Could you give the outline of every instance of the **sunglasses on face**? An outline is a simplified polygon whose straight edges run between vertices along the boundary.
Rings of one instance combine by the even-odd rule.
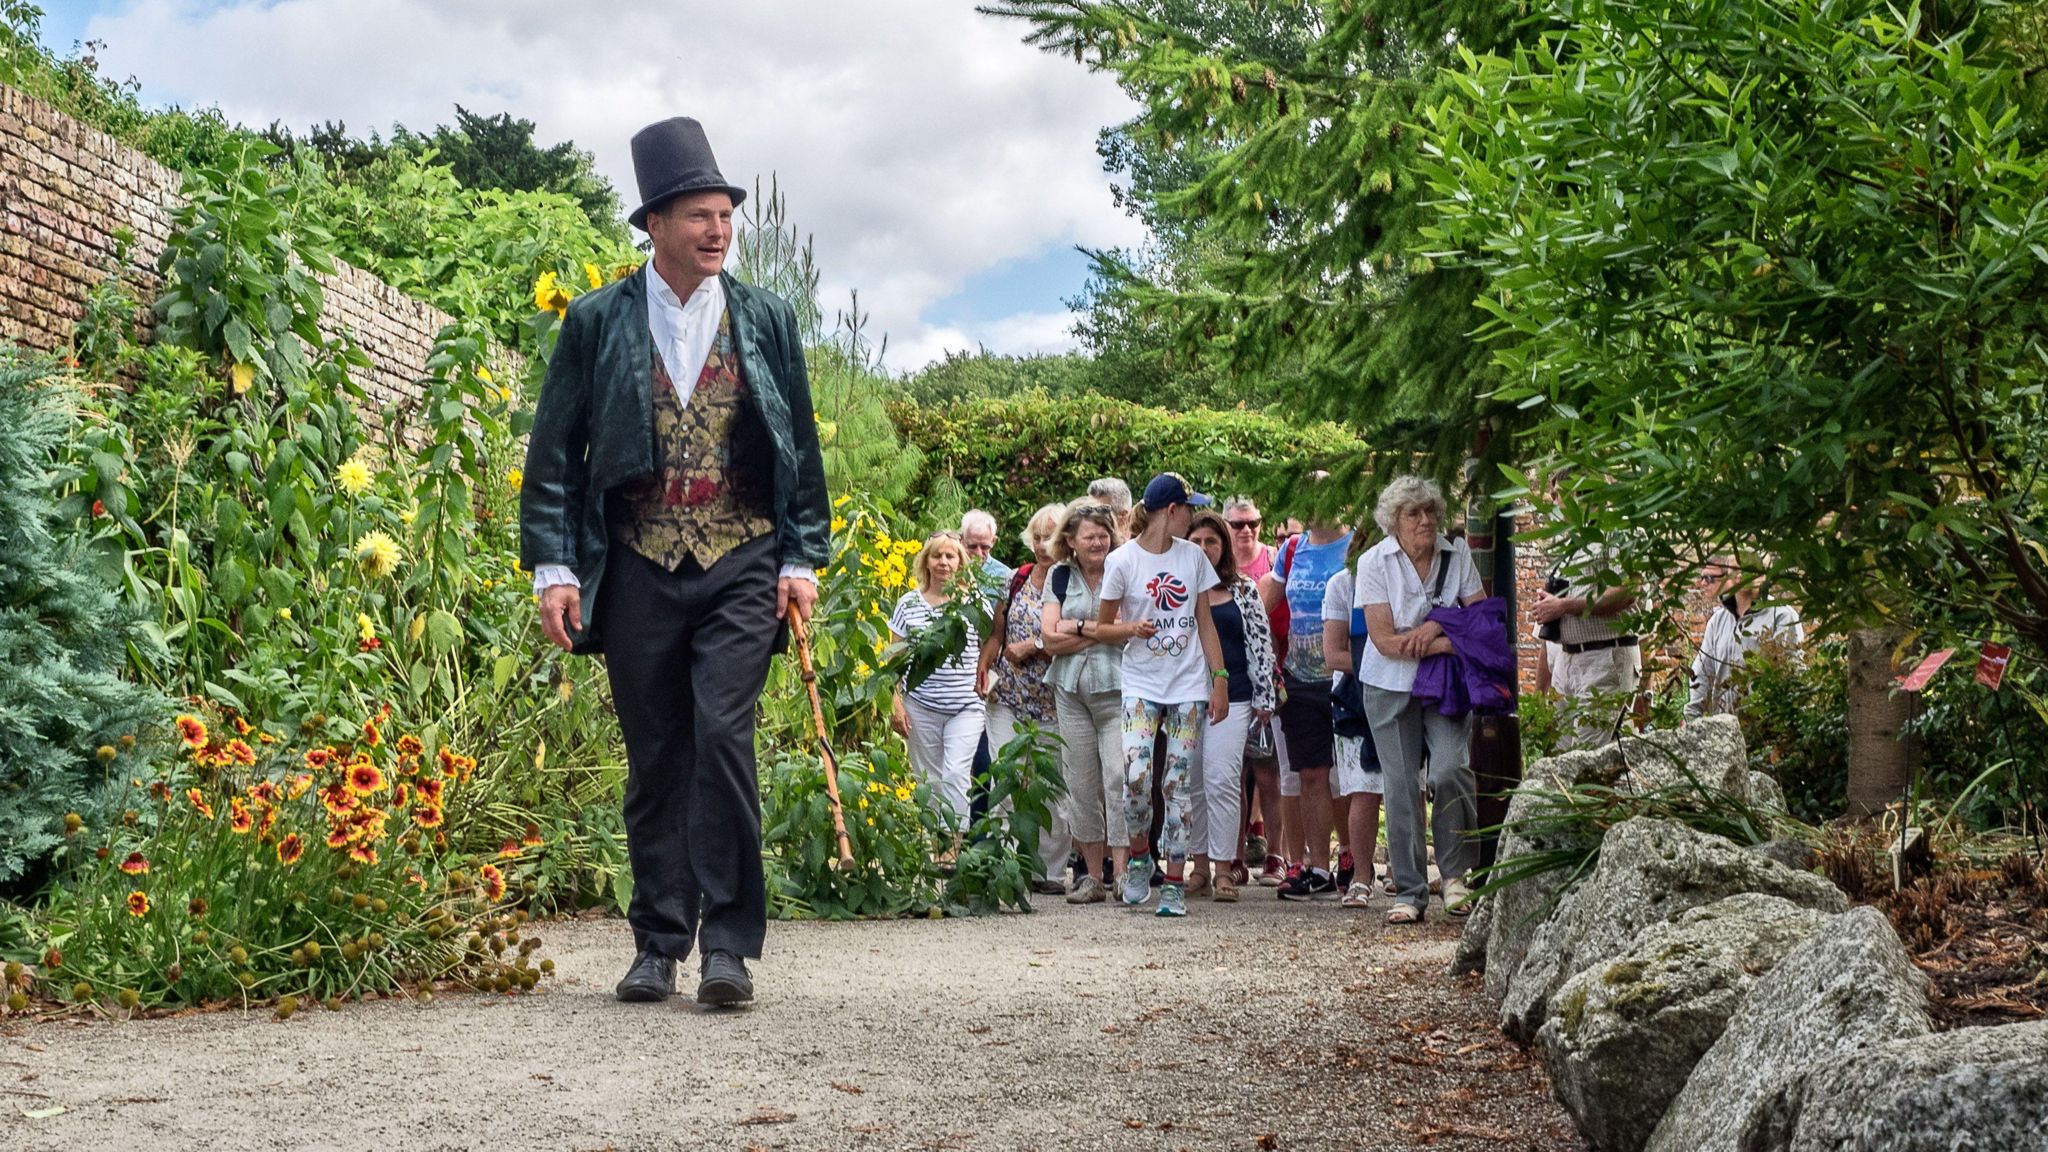
[[[1232,520],[1227,522],[1232,530],[1239,531],[1256,531],[1263,521],[1259,519],[1246,519],[1244,520]]]

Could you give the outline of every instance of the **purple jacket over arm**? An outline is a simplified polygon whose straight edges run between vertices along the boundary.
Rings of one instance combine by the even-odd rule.
[[[1469,713],[1504,714],[1514,710],[1514,689],[1517,673],[1517,656],[1509,637],[1505,599],[1491,596],[1471,605],[1433,608],[1427,618],[1438,623],[1453,645],[1454,652],[1426,657],[1419,664],[1412,691],[1413,699],[1437,707],[1442,715],[1455,717]]]

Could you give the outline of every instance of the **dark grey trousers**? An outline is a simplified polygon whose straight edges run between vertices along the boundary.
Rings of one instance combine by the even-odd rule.
[[[624,798],[624,819],[635,886],[627,914],[639,949],[683,960],[694,946],[758,959],[766,933],[766,895],[761,853],[761,824],[754,744],[756,710],[779,627],[775,614],[778,569],[773,536],[743,544],[706,570],[669,571],[613,539],[604,586],[602,632],[609,679],[626,746],[629,772]]]

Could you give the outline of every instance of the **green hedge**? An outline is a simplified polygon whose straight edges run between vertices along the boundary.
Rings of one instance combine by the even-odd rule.
[[[901,401],[891,404],[889,413],[906,440],[924,452],[924,466],[912,485],[909,506],[914,517],[951,499],[934,500],[952,481],[967,506],[988,509],[1001,522],[998,555],[1013,562],[1023,559],[1016,537],[1026,519],[1041,505],[1083,495],[1091,479],[1111,475],[1123,477],[1137,491],[1157,471],[1175,470],[1204,492],[1271,492],[1286,467],[1358,453],[1362,446],[1354,436],[1331,423],[1297,425],[1251,410],[1169,412],[1102,397],[1047,397],[1035,394],[928,407]]]

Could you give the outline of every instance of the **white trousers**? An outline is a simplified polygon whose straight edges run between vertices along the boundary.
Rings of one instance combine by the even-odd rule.
[[[1129,838],[1123,814],[1124,766],[1120,691],[1081,693],[1055,689],[1056,714],[1064,743],[1063,764],[1068,791],[1063,803],[1072,839],[1083,844],[1110,842],[1122,844]]]
[[[1068,819],[1069,806],[1062,796],[1053,802],[1051,826],[1040,836],[1037,854],[1045,869],[1044,874],[1048,879],[1063,881],[1072,845]],[[987,712],[987,729],[991,758],[999,756],[1002,748],[1015,738],[1023,720],[1008,704],[990,703]],[[1039,746],[1052,752],[1064,781],[1064,763],[1057,718],[1050,718],[1039,724]]]
[[[1190,856],[1204,856],[1216,862],[1230,862],[1239,856],[1238,836],[1242,811],[1244,747],[1253,711],[1248,702],[1232,702],[1228,716],[1219,724],[1203,723],[1196,755],[1192,760],[1189,785],[1191,802],[1190,826],[1187,851]]]
[[[903,700],[909,723],[909,752],[913,770],[944,800],[957,816],[959,828],[964,831],[970,822],[969,788],[975,755],[986,724],[986,705],[978,702],[954,714],[928,708],[906,695]]]

